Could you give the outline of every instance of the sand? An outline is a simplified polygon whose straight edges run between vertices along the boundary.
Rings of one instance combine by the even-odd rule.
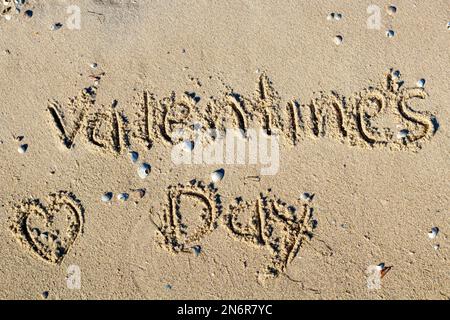
[[[449,115],[450,9],[448,1],[201,1],[143,1],[121,0],[48,1],[28,0],[16,10],[4,1],[0,23],[0,299],[450,299],[449,180]],[[211,152],[228,147],[231,140],[244,147],[236,158]],[[236,134],[229,140],[220,137],[229,132]]]

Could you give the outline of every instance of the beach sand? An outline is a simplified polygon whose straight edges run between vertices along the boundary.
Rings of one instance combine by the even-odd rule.
[[[0,29],[0,299],[450,299],[449,122],[450,5],[448,1],[265,1],[154,1],[122,0],[46,1],[30,0],[18,7],[3,0]],[[234,140],[248,147],[250,141],[271,141],[270,157],[260,143],[245,158],[209,157],[197,150],[222,140],[209,134],[211,127],[222,133],[240,128],[242,135]],[[179,153],[204,156],[179,159]]]

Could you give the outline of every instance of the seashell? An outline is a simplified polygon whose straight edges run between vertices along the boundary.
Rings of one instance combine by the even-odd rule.
[[[195,255],[195,256],[199,256],[202,250],[201,246],[197,245],[198,246],[195,246],[192,248]]]
[[[436,238],[439,232],[439,228],[437,227],[433,227],[429,233],[428,232],[428,236],[431,240],[432,239]]]
[[[147,178],[151,171],[151,166],[149,164],[145,163],[143,163],[138,169],[138,174],[141,179],[143,179]]]
[[[62,28],[63,24],[62,26],[62,23],[56,23],[54,24],[50,27],[51,32],[52,31],[56,31]]]
[[[144,189],[138,189],[134,191],[136,192],[135,193],[141,198],[143,198],[145,196],[146,192],[146,190]]]
[[[223,180],[225,172],[225,170],[224,169],[220,169],[215,171],[211,174],[211,180],[215,183],[219,182],[219,181]]]
[[[117,198],[119,199],[117,200],[123,201],[127,201],[129,198],[129,194],[127,193],[121,193],[119,194],[118,194]]]
[[[187,152],[191,152],[194,148],[194,142],[192,141],[184,141],[183,144],[183,150]]]
[[[391,38],[395,36],[395,31],[393,30],[389,30],[386,32],[386,36],[389,38]]]
[[[303,201],[311,201],[313,198],[315,196],[309,193],[306,192],[304,193],[300,196],[300,199]]]
[[[335,44],[338,45],[342,44],[343,40],[343,36],[339,35],[336,35],[334,39]]]
[[[422,78],[423,79],[421,79],[417,81],[417,85],[418,87],[423,88],[426,82],[426,80]]]
[[[33,236],[38,237],[40,234],[40,230],[36,228],[33,228],[32,231]]]
[[[135,163],[137,162],[139,158],[139,154],[137,152],[131,151],[129,153],[131,161],[133,162],[131,163]]]
[[[389,7],[388,5],[387,12],[390,15],[394,15],[397,11],[397,10],[396,6],[392,5],[390,5]]]
[[[402,129],[404,130],[400,130],[397,134],[397,139],[402,139],[407,137],[409,133],[410,132],[406,129]]]
[[[24,144],[22,145],[18,148],[18,152],[21,154],[23,154],[27,152],[28,146],[27,144]]]
[[[103,195],[102,195],[101,199],[103,202],[107,202],[111,201],[112,197],[113,197],[113,193],[112,192],[108,192],[106,193]]]
[[[48,233],[46,232],[44,232],[40,234],[40,237],[42,241],[47,241],[48,239]]]
[[[96,63],[91,63],[90,66],[92,69],[96,69],[98,66],[98,64]]]

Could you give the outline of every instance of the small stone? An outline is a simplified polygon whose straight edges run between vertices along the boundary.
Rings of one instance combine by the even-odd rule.
[[[433,227],[429,233],[428,232],[428,237],[431,239],[435,239],[437,236],[439,232],[439,228],[437,227]]]
[[[26,144],[21,145],[18,149],[18,151],[21,155],[22,154],[26,153],[28,149],[28,145]]]
[[[123,202],[128,200],[129,198],[129,194],[125,193],[120,193],[117,197],[119,201],[123,201]]]
[[[172,285],[168,284],[167,283],[164,287],[165,289],[170,290],[172,289]]]
[[[90,64],[90,67],[93,69],[95,69],[99,66],[98,65],[97,63],[94,63]]]
[[[104,196],[103,194],[101,198],[102,202],[107,202],[111,201],[112,197],[113,197],[113,193],[112,192],[108,192],[104,194]]]
[[[44,291],[43,293],[42,291],[42,296],[45,300],[46,299],[49,297],[49,292],[48,291]]]
[[[31,10],[26,10],[24,13],[25,16],[29,18],[31,18],[33,15],[33,11]]]
[[[436,245],[433,245],[434,250],[439,250],[440,249],[440,245],[438,244],[434,244]]]
[[[448,22],[447,25],[447,30],[450,30],[450,22]]]

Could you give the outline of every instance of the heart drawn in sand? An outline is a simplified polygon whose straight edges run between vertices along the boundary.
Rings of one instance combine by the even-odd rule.
[[[37,257],[51,264],[60,264],[69,251],[72,246],[79,235],[83,231],[84,213],[84,209],[74,195],[68,192],[62,191],[56,194],[50,194],[47,201],[48,206],[44,206],[39,199],[26,200],[16,206],[16,214],[12,220],[11,229],[16,238],[22,245],[24,249],[28,250]]]

